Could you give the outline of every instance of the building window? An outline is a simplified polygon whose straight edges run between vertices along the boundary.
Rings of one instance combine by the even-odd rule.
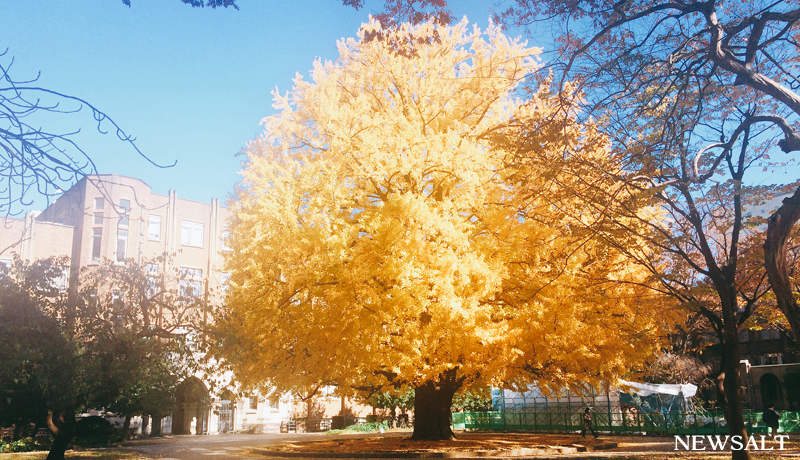
[[[92,261],[99,261],[101,256],[102,228],[93,228],[92,241]]]
[[[226,294],[229,288],[229,281],[231,277],[231,273],[223,273],[225,272],[221,273],[221,280],[222,282],[220,286],[220,291],[222,295]]]
[[[145,265],[145,272],[146,276],[150,277],[154,277],[158,276],[160,270],[159,269],[159,264],[149,263]]]
[[[127,257],[128,230],[118,229],[117,248],[116,255],[117,253],[117,262],[123,262]]]
[[[256,396],[250,396],[249,399],[249,410],[252,411],[256,411],[258,407],[258,397]]]
[[[749,342],[750,338],[749,328],[744,330],[741,330],[738,335],[738,338],[739,342]]]
[[[60,270],[60,274],[52,279],[51,282],[52,287],[57,288],[59,291],[64,292],[66,291],[68,286],[69,280],[70,266],[60,266],[56,269]]]
[[[120,199],[119,206],[119,212],[120,216],[119,221],[119,226],[126,227],[129,225],[130,204],[130,200],[124,199]]]
[[[102,197],[96,197],[95,200],[94,209],[97,210],[103,210],[104,208],[104,198]]]
[[[181,244],[183,245],[201,247],[203,246],[203,239],[204,227],[202,223],[187,221],[182,221],[181,228]]]
[[[779,339],[781,338],[780,334],[780,330],[776,329],[770,329],[769,332],[769,338],[772,339]]]
[[[102,225],[103,223],[103,212],[95,212],[94,215],[93,220],[93,224],[96,225]]]
[[[780,331],[776,329],[763,329],[759,331],[759,337],[761,340],[780,339]]]
[[[200,297],[202,293],[202,269],[184,268],[183,267],[179,269],[179,295],[183,298]]]
[[[225,251],[231,251],[232,249],[228,244],[230,240],[230,231],[226,228],[224,228],[222,232],[222,250]]]
[[[158,283],[159,265],[150,263],[145,265],[145,274],[147,282],[147,287],[146,291],[148,297],[153,298],[157,293],[158,287]]]
[[[122,290],[118,289],[113,289],[111,298],[112,304],[116,304],[123,303],[124,301],[124,293]]]
[[[149,215],[148,232],[148,238],[152,240],[160,241],[161,223],[161,216],[157,215]]]

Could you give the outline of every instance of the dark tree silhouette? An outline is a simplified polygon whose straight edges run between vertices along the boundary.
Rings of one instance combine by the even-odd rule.
[[[178,274],[173,271],[154,276],[145,268],[149,263],[160,264],[164,259],[148,260],[141,266],[130,259],[123,264],[105,260],[96,266],[82,270],[76,295],[72,295],[59,283],[69,262],[66,258],[43,259],[30,263],[16,258],[10,269],[0,269],[0,351],[0,426],[24,427],[32,423],[40,427],[47,426],[54,435],[54,443],[47,459],[62,460],[76,432],[76,415],[91,409],[104,408],[125,416],[127,424],[133,415],[165,416],[172,408],[177,384],[191,374],[193,351],[199,342],[202,301],[181,296],[175,286]]]
[[[12,74],[14,60],[6,48],[0,55],[0,215],[17,215],[33,203],[33,197],[45,196],[49,199],[84,177],[98,172],[90,154],[77,144],[74,137],[79,131],[66,132],[52,131],[47,127],[47,114],[72,115],[89,110],[94,119],[98,132],[105,134],[112,130],[122,142],[126,143],[145,159],[157,167],[168,167],[174,165],[160,165],[148,158],[135,144],[135,138],[127,133],[107,114],[85,99],[38,86],[39,75],[29,79],[21,78]],[[239,9],[234,0],[180,0],[193,7],[219,7]],[[131,8],[131,0],[122,0],[123,4]]]
[[[80,130],[69,132],[51,131],[40,124],[48,120],[47,115],[73,115],[89,110],[99,132],[105,134],[112,130],[120,140],[126,143],[140,155],[156,167],[168,167],[173,165],[159,165],[146,156],[135,144],[135,138],[128,134],[108,115],[84,99],[37,86],[39,75],[31,79],[19,79],[12,76],[14,60],[5,49],[0,55],[0,214],[15,215],[31,204],[33,196],[53,197],[63,188],[67,188],[85,176],[98,173],[90,155],[74,141],[74,137]]]
[[[383,11],[373,15],[383,26],[394,27],[404,22],[408,22],[416,24],[430,20],[442,24],[449,24],[454,18],[447,6],[447,0],[385,0]],[[358,9],[364,7],[364,0],[342,0],[343,4]]]

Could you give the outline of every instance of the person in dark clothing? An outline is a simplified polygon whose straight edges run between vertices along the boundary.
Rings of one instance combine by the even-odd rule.
[[[771,403],[762,415],[762,419],[767,427],[770,429],[771,433],[770,433],[773,438],[777,435],[781,413],[775,410],[775,406],[774,403]]]
[[[592,419],[591,410],[588,406],[584,411],[581,435],[583,438],[588,428],[596,439],[598,437],[593,428],[593,423]]]

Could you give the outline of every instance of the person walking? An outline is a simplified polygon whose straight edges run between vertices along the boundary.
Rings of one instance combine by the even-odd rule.
[[[581,436],[584,437],[588,428],[591,432],[597,440],[598,436],[595,432],[593,428],[593,422],[591,413],[591,409],[588,407],[584,410]]]
[[[770,403],[768,407],[764,412],[762,416],[762,419],[771,432],[771,436],[774,438],[777,434],[781,413],[775,410],[775,406],[774,403]]]

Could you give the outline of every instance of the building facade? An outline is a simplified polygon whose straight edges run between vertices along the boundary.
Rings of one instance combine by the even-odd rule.
[[[0,264],[10,264],[15,255],[30,261],[55,256],[67,256],[70,264],[64,267],[63,287],[77,286],[80,268],[99,264],[104,259],[120,262],[130,259],[146,266],[149,275],[174,271],[181,274],[177,282],[179,291],[204,300],[207,306],[219,301],[229,275],[223,271],[230,210],[214,198],[209,204],[180,198],[174,189],[166,195],[153,193],[150,186],[138,179],[119,175],[95,175],[83,178],[43,211],[29,213],[22,219],[0,218]],[[238,399],[229,392],[214,393],[200,378],[192,377],[179,386],[177,397],[178,402],[171,418],[155,424],[139,423],[150,431],[179,434],[197,434],[241,431],[262,432],[279,430],[280,422],[289,417],[289,402],[271,405],[256,395]]]

